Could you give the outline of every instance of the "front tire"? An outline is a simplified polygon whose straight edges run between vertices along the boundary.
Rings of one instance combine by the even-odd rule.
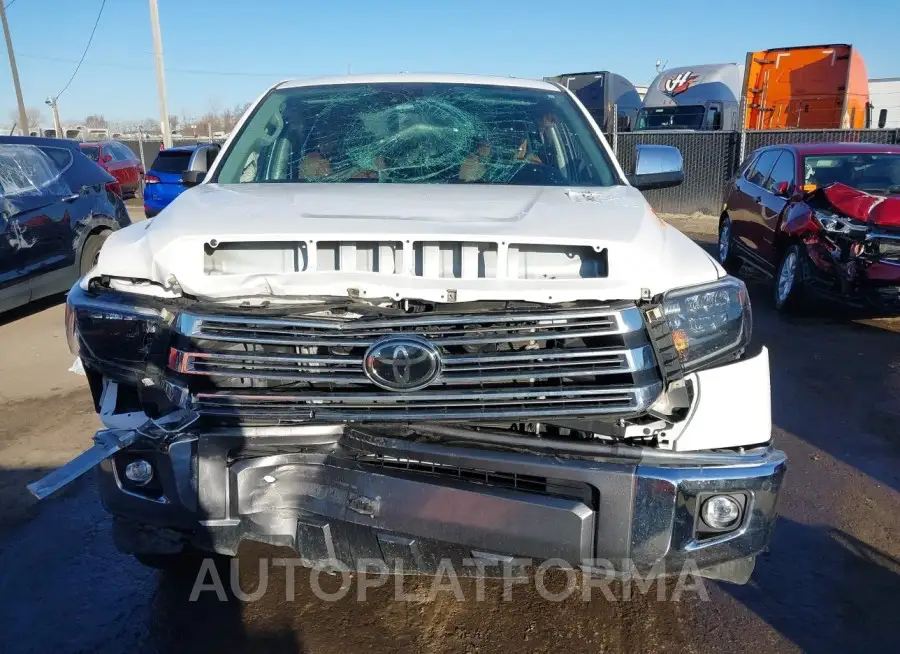
[[[84,276],[96,265],[100,251],[105,241],[111,233],[110,229],[89,236],[86,241],[82,249],[81,257],[79,267],[80,276]]]
[[[720,220],[718,242],[718,260],[720,264],[728,273],[733,275],[738,273],[742,266],[742,260],[736,256],[734,249],[732,226],[732,222],[726,213]]]
[[[805,299],[805,274],[807,253],[803,244],[795,243],[785,249],[779,262],[774,279],[774,303],[777,310],[785,313],[796,311],[801,308]]]

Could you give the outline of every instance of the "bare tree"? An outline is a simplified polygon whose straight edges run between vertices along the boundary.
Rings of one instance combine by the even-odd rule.
[[[44,120],[43,114],[40,108],[36,107],[27,107],[25,111],[28,124],[26,127],[27,131],[35,131],[39,129]],[[9,114],[9,122],[18,124],[19,120],[19,115],[17,110],[12,110]]]
[[[170,130],[175,133],[178,129],[179,123],[179,119],[177,115],[170,115],[168,118]]]
[[[108,128],[108,123],[103,115],[90,115],[85,118],[85,126],[89,128]]]
[[[145,118],[140,124],[146,134],[160,134],[161,132],[160,122],[152,118]]]

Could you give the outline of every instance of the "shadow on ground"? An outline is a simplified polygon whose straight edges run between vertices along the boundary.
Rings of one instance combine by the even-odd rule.
[[[15,309],[0,313],[0,326],[2,326],[33,315],[52,307],[56,306],[65,302],[66,298],[66,293],[54,295],[31,302]]]
[[[736,599],[805,652],[851,651],[895,652],[897,644],[897,611],[900,606],[900,561],[838,529],[805,525],[782,517],[778,520],[770,552],[759,559],[750,583],[745,586],[722,584],[719,588]]]

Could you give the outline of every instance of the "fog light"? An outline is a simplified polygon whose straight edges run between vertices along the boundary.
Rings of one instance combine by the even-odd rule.
[[[736,524],[741,515],[741,508],[738,502],[734,498],[724,495],[716,495],[706,500],[702,507],[701,517],[704,523],[714,529],[725,529]]]
[[[141,485],[147,484],[153,477],[153,470],[152,466],[148,461],[141,459],[137,459],[128,463],[125,467],[125,477],[130,481],[136,484]]]

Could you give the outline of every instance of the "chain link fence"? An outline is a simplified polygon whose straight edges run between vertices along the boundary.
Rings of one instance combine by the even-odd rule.
[[[633,172],[635,161],[635,146],[642,144],[668,145],[676,147],[681,151],[684,163],[685,180],[679,187],[645,192],[645,196],[656,211],[666,213],[700,213],[712,215],[719,215],[725,187],[741,163],[741,138],[745,139],[743,151],[749,156],[755,149],[766,146],[799,143],[833,142],[870,143],[898,145],[900,141],[900,130],[869,129],[865,130],[786,130],[731,132],[630,132],[617,134],[615,139],[617,156],[625,172]]]
[[[759,147],[794,143],[839,142],[871,143],[900,145],[900,130],[882,129],[863,130],[807,130],[724,132],[621,132],[607,137],[625,171],[633,173],[635,161],[635,146],[642,144],[668,145],[676,147],[681,151],[684,163],[685,181],[679,186],[669,189],[646,191],[645,196],[656,211],[663,213],[702,214],[719,215],[725,187],[741,163],[741,139],[744,138],[743,149],[747,156]],[[126,140],[122,142],[140,156],[142,150],[146,169],[151,166],[161,146],[161,140]],[[176,142],[176,146],[209,142],[203,139]]]

